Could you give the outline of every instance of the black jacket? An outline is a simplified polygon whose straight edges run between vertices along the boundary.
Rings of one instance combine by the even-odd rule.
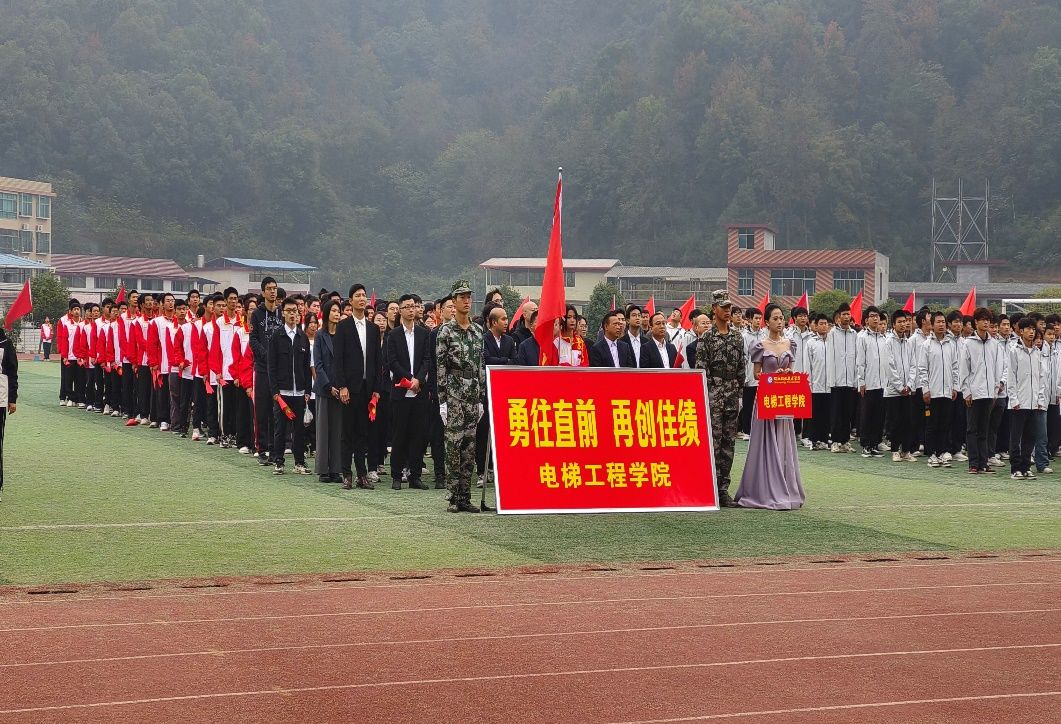
[[[0,360],[0,372],[7,377],[8,393],[8,404],[17,403],[18,389],[18,365],[17,354],[14,343],[6,334],[3,329],[0,329],[0,349],[2,349],[2,360]]]
[[[614,367],[606,337],[595,343],[589,350],[590,367]],[[628,368],[637,368],[632,348],[620,338],[616,342],[619,361],[619,367]],[[641,352],[644,354],[644,345]]]
[[[517,347],[522,344],[522,342],[534,336],[521,320],[516,326],[516,327],[511,334]]]
[[[516,355],[515,364],[526,366],[540,366],[540,347],[535,337],[530,336],[519,344]]]
[[[383,380],[388,380],[392,399],[405,398],[407,390],[395,386],[403,377],[411,381],[414,377],[420,381],[421,388],[417,398],[421,399],[426,397],[430,376],[432,356],[429,347],[432,336],[430,330],[418,325],[413,327],[413,358],[414,368],[410,368],[409,352],[404,327],[400,326],[389,331],[385,338],[385,356],[387,367],[383,375]]]
[[[352,395],[361,391],[361,381],[365,383],[365,394],[369,395],[380,390],[381,384],[381,349],[378,326],[366,320],[366,343],[367,361],[363,354],[356,323],[352,317],[346,317],[339,322],[333,341],[335,386],[340,389],[348,388]]]
[[[309,341],[303,330],[296,326],[295,336],[292,341],[284,328],[276,332],[270,337],[267,353],[267,366],[270,394],[274,396],[284,390],[301,390],[307,395],[310,391],[311,380],[310,371],[310,350]]]
[[[271,314],[263,304],[255,309],[250,320],[251,326],[249,342],[252,350],[255,362],[255,369],[260,372],[266,371],[267,367],[268,345],[272,336],[284,327],[280,304],[277,304],[275,309]]]
[[[325,328],[318,331],[314,341],[313,356],[315,377],[314,378],[314,391],[318,397],[331,398],[331,389],[335,387],[334,372],[334,348],[333,337]]]
[[[515,364],[517,349],[516,344],[512,337],[507,334],[502,334],[500,341],[500,347],[496,341],[491,331],[487,330],[484,335],[484,349],[483,356],[485,365],[506,365]]]
[[[668,360],[663,360],[655,341],[648,335],[642,343],[640,355],[640,367],[658,369],[672,368],[677,354],[675,346],[668,341],[666,347],[668,356]]]
[[[635,353],[635,362],[637,366],[643,368],[651,365],[646,365],[646,361],[644,357],[644,353],[646,345],[646,340],[650,340],[650,336],[641,331],[639,334],[640,348],[638,353]],[[633,344],[631,336],[628,330],[621,339],[631,346],[631,350],[633,351]]]

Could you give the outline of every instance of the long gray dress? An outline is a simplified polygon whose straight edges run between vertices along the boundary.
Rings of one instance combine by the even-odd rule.
[[[806,498],[800,475],[797,443],[792,419],[760,420],[753,412],[748,453],[740,484],[733,499],[742,507],[762,508],[776,510],[789,510],[801,508]],[[779,358],[764,348],[762,341],[755,341],[750,350],[750,361],[762,365],[761,373],[766,374],[790,367],[794,358],[796,341],[791,341],[791,348]]]

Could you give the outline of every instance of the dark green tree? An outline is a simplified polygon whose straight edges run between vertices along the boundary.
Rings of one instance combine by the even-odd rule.
[[[595,339],[596,333],[600,328],[604,316],[612,307],[614,299],[615,308],[620,310],[625,308],[626,303],[616,286],[612,284],[601,282],[594,287],[588,302],[583,308],[582,313],[586,318],[591,339]]]

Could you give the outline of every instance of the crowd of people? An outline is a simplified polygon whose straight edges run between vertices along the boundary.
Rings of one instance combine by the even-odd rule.
[[[475,512],[469,493],[476,476],[481,487],[489,451],[489,421],[483,413],[486,365],[499,365],[704,369],[709,383],[720,504],[789,509],[804,503],[795,445],[849,454],[856,435],[862,456],[912,462],[922,455],[933,468],[967,462],[970,474],[992,473],[1008,459],[1014,480],[1046,473],[1061,441],[1061,347],[1058,315],[995,315],[985,307],[968,316],[925,309],[886,316],[873,306],[863,310],[861,326],[853,324],[850,306],[842,304],[831,317],[796,306],[787,316],[778,305],[741,311],[720,289],[708,310],[658,312],[635,304],[606,312],[595,337],[574,305],[552,327],[553,348],[544,355],[535,336],[537,305],[525,300],[511,321],[497,289],[490,292],[480,314],[472,316],[470,284],[460,280],[444,298],[426,302],[415,293],[378,302],[358,283],[345,296],[335,291],[289,295],[267,276],[259,293],[243,294],[233,288],[205,296],[194,290],[184,298],[132,290],[98,304],[69,300],[69,311],[55,324],[54,345],[62,364],[59,404],[125,420],[128,427],[144,426],[256,457],[259,464],[283,475],[289,454],[296,474],[318,474],[320,481],[371,490],[388,474],[393,488],[428,489],[422,480],[428,455],[434,464],[435,488],[449,488],[449,510]],[[806,372],[812,387],[812,419],[760,422],[753,413],[757,381],[764,370]],[[729,479],[734,438],[753,440],[740,490],[730,498]]]

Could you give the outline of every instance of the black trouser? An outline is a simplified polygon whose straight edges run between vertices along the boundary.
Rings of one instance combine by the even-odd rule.
[[[831,387],[832,414],[832,443],[849,444],[851,429],[851,421],[856,398],[856,390],[852,387]]]
[[[305,446],[307,450],[315,452],[316,446],[317,407],[317,403],[316,398],[312,397],[307,401],[307,405],[313,417],[310,423],[305,430]]]
[[[153,381],[151,372],[149,367],[145,365],[140,365],[137,369],[136,379],[137,397],[137,412],[138,416],[144,419],[151,419],[151,410],[153,398]]]
[[[272,444],[273,439],[272,430],[272,423],[274,418],[273,409],[275,402],[271,399],[267,368],[259,368],[256,364],[254,375],[254,398],[253,402],[255,426],[255,448],[260,456],[267,454]]]
[[[1052,458],[1056,455],[1059,445],[1061,445],[1061,408],[1056,404],[1049,406],[1046,413],[1047,419],[1047,454]]]
[[[391,474],[395,484],[400,484],[402,469],[409,469],[409,482],[419,481],[422,477],[423,455],[425,448],[428,414],[428,403],[426,397],[409,398],[390,399],[390,412],[392,437]]]
[[[740,433],[749,434],[752,416],[754,408],[757,392],[757,386],[744,386],[742,393],[742,404],[738,419],[738,430]]]
[[[122,382],[121,375],[118,374],[120,368],[105,372],[105,403],[111,406],[112,410],[119,411],[122,409],[122,403],[121,386]]]
[[[884,420],[883,389],[877,389],[871,390],[867,389],[861,399],[861,421],[859,425],[860,440],[862,447],[876,450],[882,441]]]
[[[85,368],[85,390],[84,401],[87,406],[96,407],[102,407],[99,400],[102,396],[102,368],[98,366]]]
[[[86,383],[87,371],[85,367],[83,367],[75,362],[70,365],[72,372],[72,397],[75,403],[80,404],[85,404]]]
[[[67,360],[62,360],[60,367],[60,378],[59,397],[60,401],[64,401],[72,399],[73,387],[73,373],[72,369],[77,363],[67,364]]]
[[[486,411],[478,421],[476,429],[476,471],[478,476],[483,476],[485,472],[489,450],[490,424],[488,411]]]
[[[6,425],[7,410],[6,407],[0,409],[0,490],[2,490],[4,481],[3,450],[4,440],[4,436]]]
[[[49,360],[51,352],[52,346],[52,341],[47,341],[42,343],[43,357],[44,360]]]
[[[429,403],[429,427],[428,436],[433,464],[436,487],[444,486],[446,473],[445,456],[445,426],[441,418],[437,399],[431,399]]]
[[[900,396],[885,398],[885,404],[891,409],[888,416],[890,427],[888,436],[890,441],[890,449],[893,453],[897,452],[912,453],[916,447],[914,425],[914,417],[916,413],[916,409],[910,396]]]
[[[358,390],[349,392],[349,403],[342,406],[342,422],[343,426],[342,447],[342,466],[344,475],[350,475],[355,468],[359,477],[367,475],[368,433],[369,429],[368,410],[368,398],[364,381]]]
[[[122,364],[121,387],[122,412],[125,416],[132,417],[136,417],[137,413],[136,398],[136,389],[137,379],[133,365],[130,363],[126,362]]]
[[[987,448],[988,457],[1008,451],[1008,418],[1008,397],[994,399],[989,417]]]
[[[954,402],[948,397],[934,397],[929,404],[926,420],[925,454],[929,456],[941,457],[946,453],[951,451],[951,430]]]
[[[174,428],[181,433],[187,433],[194,393],[194,388],[197,380],[193,379],[187,379],[182,376],[179,381],[178,408],[177,422]]]
[[[229,380],[221,390],[223,411],[221,424],[223,434],[227,437],[234,440],[237,447],[251,447],[253,440],[251,412],[250,407],[251,403],[245,389],[236,385]]]
[[[180,430],[186,430],[188,420],[186,415],[184,419],[180,419],[180,404],[181,384],[182,378],[180,373],[176,371],[171,371],[167,376],[169,388],[169,397],[168,401],[169,405],[169,417],[168,419],[171,429]]]
[[[913,392],[912,404],[914,408],[914,450],[917,450],[920,445],[924,444],[925,440],[926,420],[926,411],[927,407],[923,398],[923,390],[919,388]]]
[[[948,451],[955,455],[960,452],[965,441],[967,428],[966,417],[966,408],[963,394],[958,392],[957,397],[951,405],[952,409],[950,421],[949,442],[949,446]]]
[[[974,400],[966,411],[967,436],[966,441],[969,459],[968,468],[978,470],[986,470],[988,458],[995,452],[991,447],[989,439],[989,431],[995,415],[996,400],[992,398]]]
[[[195,385],[194,426],[209,437],[216,438],[220,436],[218,413],[218,390],[216,386],[212,387],[212,392],[208,394],[203,380],[198,378],[194,381]]]
[[[828,443],[829,439],[832,403],[830,393],[812,393],[812,417],[808,425],[808,437],[814,443]]]
[[[1045,413],[1042,411],[1020,409],[1010,409],[1010,427],[1009,448],[1011,472],[1018,472],[1027,473],[1031,465],[1031,457],[1035,443],[1037,427],[1037,416]]]
[[[168,424],[170,417],[170,394],[169,375],[160,372],[158,378],[158,384],[153,391],[153,414],[152,421],[160,424],[164,422]]]
[[[275,399],[272,403],[272,421],[271,428],[273,433],[272,450],[272,460],[274,464],[283,465],[285,461],[284,452],[287,445],[288,432],[291,431],[293,442],[291,448],[296,465],[305,465],[305,432],[304,417],[306,400],[302,394],[294,396],[283,396],[284,401],[294,414],[294,418],[290,420]]]

